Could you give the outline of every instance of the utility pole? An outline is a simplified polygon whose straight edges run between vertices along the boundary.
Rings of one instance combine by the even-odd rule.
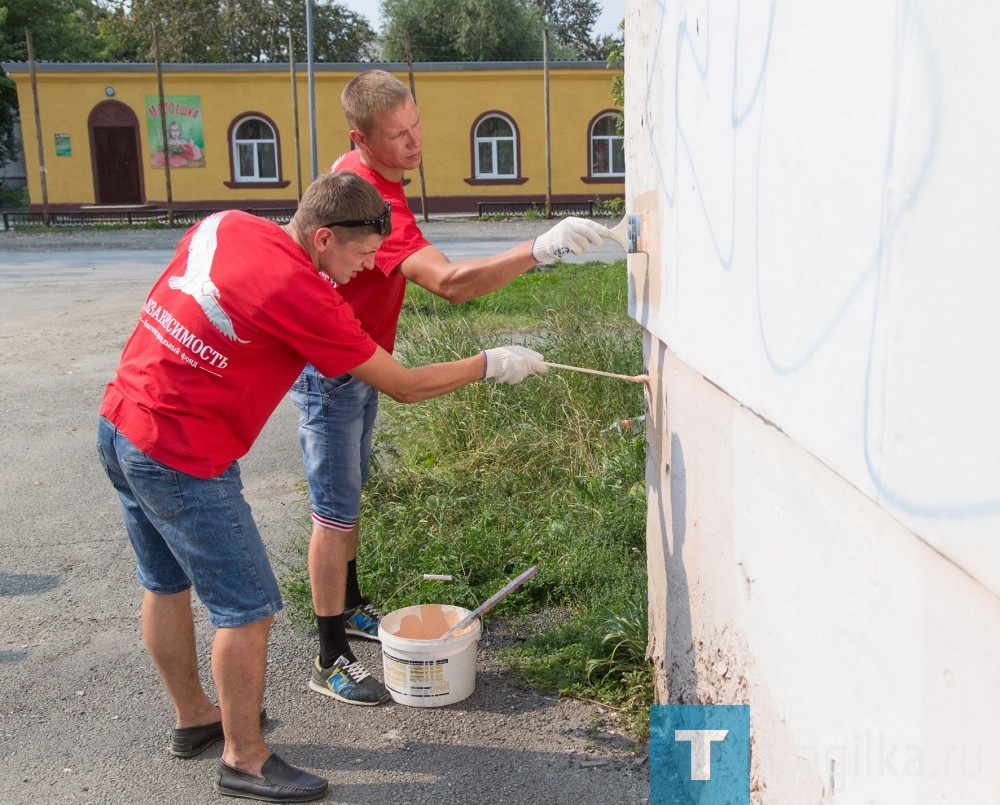
[[[404,43],[409,79],[409,83],[414,102],[416,104],[416,98],[414,76],[408,31],[403,31]],[[423,163],[421,150],[421,159],[418,166],[422,215],[424,222],[429,222]]]
[[[290,68],[294,133],[294,146],[297,188],[297,200],[301,200],[302,192],[301,153],[297,91],[296,70],[292,30],[288,31],[288,47]]]
[[[46,170],[44,159],[43,142],[40,120],[40,113],[36,78],[35,63],[32,38],[30,30],[25,31],[30,71],[30,80],[32,91],[34,111],[34,120],[35,124],[40,176],[42,199],[42,208],[43,224],[48,227],[49,221]]]
[[[306,0],[306,20],[308,95],[310,130],[311,160],[311,171],[310,182],[314,181],[318,175],[317,136],[315,113],[315,93],[314,58],[312,19],[312,0]]]
[[[549,76],[548,43],[549,31],[546,23],[543,27],[543,68],[544,102],[545,152],[546,176],[545,218],[552,218],[552,185],[551,162],[551,138]]]
[[[174,217],[169,152],[168,129],[166,119],[165,97],[163,84],[161,54],[158,30],[154,28],[153,33],[159,103],[159,108],[165,177],[167,205],[167,219],[169,227],[174,225]]]

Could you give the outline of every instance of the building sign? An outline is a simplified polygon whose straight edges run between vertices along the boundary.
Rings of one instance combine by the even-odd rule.
[[[58,134],[54,134],[55,148],[55,152],[56,156],[71,156],[71,142],[69,134]]]
[[[162,168],[166,159],[172,168],[192,168],[205,167],[204,147],[200,95],[195,95],[181,96],[164,96],[164,107],[168,139],[166,153],[163,147],[163,131],[160,117],[159,100],[158,96],[146,96],[145,101],[148,137],[150,145],[150,165],[154,168]]]

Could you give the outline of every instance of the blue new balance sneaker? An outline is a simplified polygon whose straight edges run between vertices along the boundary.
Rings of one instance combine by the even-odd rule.
[[[319,657],[316,658],[309,685],[312,690],[351,704],[367,706],[375,706],[388,700],[390,696],[385,687],[370,674],[360,661],[353,661],[341,655],[330,668],[321,668]]]

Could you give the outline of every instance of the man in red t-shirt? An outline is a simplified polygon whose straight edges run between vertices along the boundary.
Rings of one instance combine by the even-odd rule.
[[[421,118],[408,88],[385,70],[368,70],[351,79],[342,93],[342,105],[356,149],[338,158],[331,170],[351,171],[370,181],[391,205],[393,230],[376,253],[376,270],[360,275],[338,289],[368,334],[384,349],[392,352],[407,279],[455,304],[498,290],[534,266],[600,244],[608,229],[596,223],[578,218],[566,218],[533,241],[527,241],[494,256],[452,262],[424,238],[407,204],[402,182],[405,171],[417,168],[421,158]],[[300,410],[299,436],[306,468],[313,523],[309,552],[309,568],[320,643],[310,685],[313,690],[352,704],[375,705],[389,698],[386,689],[338,687],[338,667],[361,668],[348,645],[348,636],[377,640],[380,613],[360,592],[356,562],[361,491],[368,476],[372,431],[378,404],[377,392],[354,373],[332,375],[310,364],[293,387],[291,397]]]
[[[467,359],[407,369],[369,337],[334,287],[374,268],[376,249],[392,228],[389,209],[373,185],[353,173],[322,176],[307,189],[291,222],[284,227],[236,210],[212,214],[185,234],[164,274],[154,285],[101,403],[98,436],[99,459],[117,491],[144,592],[141,613],[143,638],[177,715],[169,750],[177,757],[193,757],[225,736],[215,789],[223,794],[275,802],[313,800],[325,795],[327,780],[290,765],[268,749],[261,736],[267,637],[272,617],[283,605],[264,546],[243,495],[238,463],[307,361],[332,375],[349,371],[398,400],[410,402],[438,396],[488,376],[509,384],[546,369],[540,355],[524,348],[501,347]],[[219,706],[208,698],[199,679],[190,592],[193,586],[216,629],[211,659]],[[363,687],[365,680],[348,668],[349,683]]]

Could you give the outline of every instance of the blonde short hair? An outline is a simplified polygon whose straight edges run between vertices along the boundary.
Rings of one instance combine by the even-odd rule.
[[[409,88],[394,76],[383,70],[374,69],[364,71],[349,81],[342,92],[341,101],[343,111],[349,126],[366,134],[370,133],[378,115],[395,109],[413,99]]]
[[[377,220],[386,210],[386,203],[377,190],[370,182],[349,171],[339,171],[322,175],[313,182],[305,191],[294,215],[292,223],[300,233],[308,236],[318,228],[338,221]],[[337,241],[357,238],[377,231],[377,227],[338,228]]]

